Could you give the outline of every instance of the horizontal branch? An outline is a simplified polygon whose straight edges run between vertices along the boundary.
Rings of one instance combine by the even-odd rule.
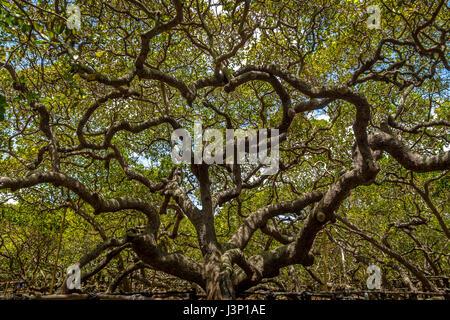
[[[265,225],[269,219],[281,214],[295,213],[312,204],[320,200],[324,193],[320,191],[312,191],[300,196],[294,200],[286,201],[270,205],[260,209],[248,216],[241,226],[232,237],[229,242],[230,245],[241,249],[244,249],[255,231]]]
[[[119,197],[111,199],[102,199],[96,192],[92,192],[86,185],[71,177],[59,172],[50,172],[44,173],[38,172],[30,175],[24,178],[13,178],[0,176],[0,189],[10,189],[13,191],[34,186],[39,184],[48,183],[60,187],[65,187],[77,194],[82,199],[91,205],[95,210],[94,214],[98,214],[106,212],[114,212],[127,209],[134,209],[142,212],[148,217],[151,227],[156,230],[159,226],[159,218],[156,209],[150,204],[142,199],[127,197]]]
[[[387,152],[399,162],[404,168],[417,172],[427,172],[441,170],[446,170],[450,169],[450,153],[449,151],[433,156],[422,156],[413,152],[402,144],[397,138],[385,132],[378,131],[370,136],[369,141],[371,149],[380,150]]]

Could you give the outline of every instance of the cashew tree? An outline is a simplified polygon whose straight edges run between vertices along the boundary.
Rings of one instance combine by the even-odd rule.
[[[3,202],[3,208],[25,205],[37,211],[42,200],[60,210],[69,210],[93,232],[98,243],[82,252],[74,250],[72,261],[81,267],[83,286],[112,261],[127,251],[134,257],[108,286],[112,292],[125,277],[145,267],[168,274],[201,288],[209,299],[230,299],[275,277],[291,266],[310,268],[321,262],[325,240],[356,261],[382,263],[391,268],[410,287],[439,292],[440,284],[432,277],[449,275],[448,262],[449,221],[448,200],[450,159],[448,129],[450,125],[448,40],[450,15],[447,1],[396,1],[178,0],[40,1],[0,1],[0,189],[3,198],[15,197],[14,204]],[[276,157],[277,171],[265,175],[266,163],[236,160],[239,143],[250,154],[250,138],[214,140],[236,151],[230,161],[197,161],[194,154],[203,154],[212,143],[203,137],[192,156],[182,163],[174,162],[174,131],[181,128],[192,134],[200,122],[203,130],[216,129],[225,136],[227,130],[272,130],[268,140],[278,139],[278,154],[272,146],[266,153]],[[59,279],[60,290],[68,290],[65,282]],[[402,241],[410,243],[413,249],[406,251]]]

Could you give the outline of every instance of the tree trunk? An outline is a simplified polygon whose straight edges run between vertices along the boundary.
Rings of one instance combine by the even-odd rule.
[[[224,266],[221,262],[220,256],[218,253],[214,253],[209,256],[205,265],[206,291],[208,301],[209,300],[230,300],[235,299],[235,291],[232,282],[231,277],[232,271],[226,270]]]

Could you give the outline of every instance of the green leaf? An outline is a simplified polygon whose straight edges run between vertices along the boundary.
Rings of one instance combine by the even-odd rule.
[[[34,100],[39,98],[40,96],[39,94],[35,93],[31,93],[26,96],[26,97],[28,101]]]
[[[32,42],[36,45],[43,45],[47,43],[47,41],[41,40],[36,40]]]
[[[54,32],[59,35],[59,34],[63,33],[63,32],[65,28],[65,23],[60,23],[56,25],[54,29]]]
[[[13,23],[13,17],[10,15],[6,17],[4,21],[8,27],[9,26]]]
[[[21,28],[21,30],[22,32],[27,33],[31,30],[31,26],[28,24],[24,23]]]
[[[7,104],[6,98],[2,95],[0,95],[0,121],[3,121],[4,119],[4,115],[6,110]]]

